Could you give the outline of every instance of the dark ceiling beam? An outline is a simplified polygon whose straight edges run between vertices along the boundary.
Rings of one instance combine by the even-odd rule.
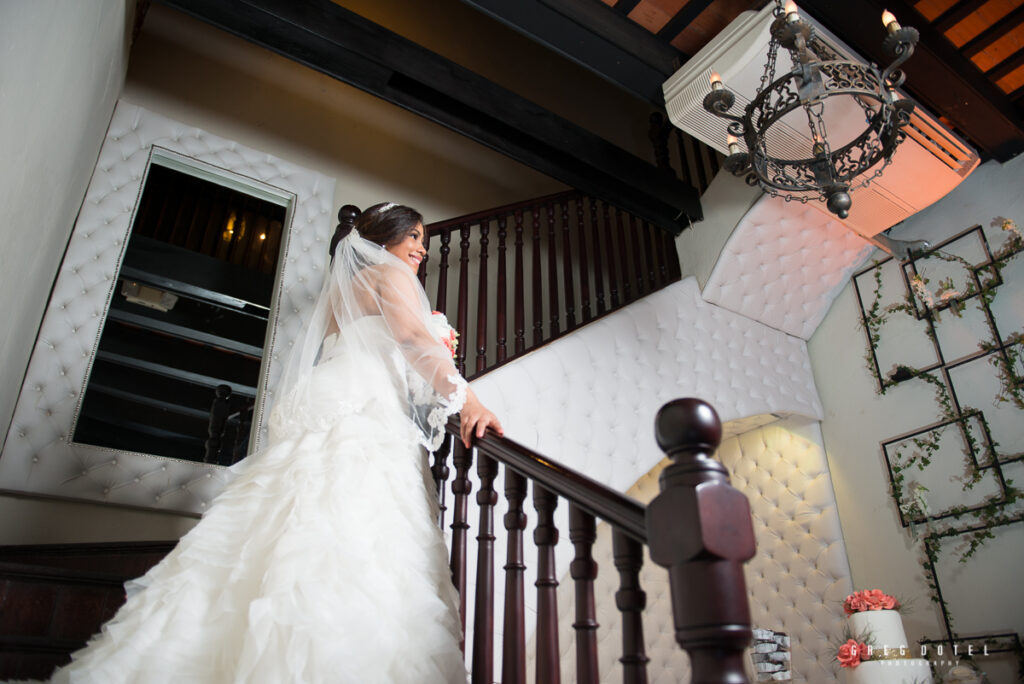
[[[985,4],[989,0],[962,0],[953,5],[947,10],[937,17],[932,24],[938,32],[944,33],[952,28],[961,21]]]
[[[671,42],[686,28],[711,4],[712,0],[691,0],[663,27],[657,33],[658,37],[666,41]]]
[[[623,16],[626,16],[639,4],[640,0],[617,0],[617,1],[612,8],[615,12]]]
[[[158,0],[167,5],[429,119],[588,194],[596,196],[676,234],[702,215],[697,191],[652,165],[582,128],[448,60],[327,0]]]
[[[663,83],[678,67],[681,53],[640,26],[602,3],[591,0],[461,0],[469,5],[580,65],[630,93],[660,108],[664,107]]]
[[[995,65],[984,74],[994,82],[997,82],[1014,71],[1018,68],[1024,65],[1024,47],[1022,47],[1002,61]]]
[[[997,41],[1024,23],[1024,4],[1013,11],[997,20],[993,25],[960,47],[960,51],[967,57],[971,58],[989,47]]]
[[[1020,112],[1007,95],[986,78],[976,65],[965,57],[904,0],[847,0],[840,4],[833,0],[802,0],[800,6],[864,57],[881,65],[891,62],[880,48],[884,37],[880,16],[886,7],[905,25],[913,26],[920,31],[921,40],[912,56],[903,66],[908,78],[903,88],[927,108],[943,115],[957,128],[986,156],[1003,162],[1024,151],[1024,123]]]

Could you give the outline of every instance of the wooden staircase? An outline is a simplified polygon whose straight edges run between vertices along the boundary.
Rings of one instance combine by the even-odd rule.
[[[646,599],[638,578],[645,544],[655,562],[669,569],[677,642],[689,651],[696,682],[746,682],[741,655],[751,636],[742,564],[754,554],[753,535],[747,499],[729,485],[726,470],[711,458],[722,432],[713,408],[691,398],[666,405],[656,421],[658,443],[674,462],[662,474],[662,494],[647,507],[556,462],[492,433],[469,451],[453,438],[435,454],[433,470],[444,516],[446,495],[452,496],[452,575],[462,599],[463,622],[467,600],[475,605],[474,643],[464,645],[472,652],[473,684],[494,683],[494,648],[503,651],[501,682],[525,683],[525,630],[522,541],[527,521],[521,507],[530,486],[539,515],[534,537],[539,550],[537,682],[548,684],[559,682],[554,545],[559,537],[551,516],[560,499],[570,508],[570,536],[577,551],[570,573],[576,587],[577,681],[598,683],[593,583],[597,571],[590,551],[598,518],[614,527],[615,564],[622,580],[616,600],[623,622],[622,664],[626,683],[647,682],[642,613]],[[421,279],[440,311],[447,312],[462,336],[457,363],[468,377],[476,377],[679,279],[678,262],[672,237],[602,202],[571,191],[427,226],[431,242],[440,243],[433,271],[421,270]],[[124,602],[123,582],[143,574],[171,550],[175,542],[0,547],[0,678],[45,678],[87,640]],[[504,469],[510,513],[504,517],[509,543],[504,583],[495,577],[494,512],[499,496],[493,486],[500,468]],[[480,479],[476,595],[467,597],[468,497],[472,488],[468,473],[475,464]],[[505,585],[505,616],[493,615],[495,587]],[[504,620],[505,643],[493,644],[494,619]],[[353,221],[359,209],[346,205],[339,214],[340,222]],[[478,260],[472,283],[468,264],[471,247]],[[449,290],[449,255],[452,259],[458,282]],[[488,265],[488,244],[497,243]],[[457,420],[447,428],[457,436]]]
[[[67,663],[72,652],[82,647],[90,636],[115,613],[125,600],[124,583],[143,574],[171,550],[176,541],[87,544],[67,544],[0,547],[0,680],[49,677],[55,667]]]

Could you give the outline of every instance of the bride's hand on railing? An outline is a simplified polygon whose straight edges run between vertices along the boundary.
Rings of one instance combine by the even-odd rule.
[[[478,438],[483,437],[488,427],[492,427],[500,436],[504,435],[502,426],[495,414],[485,407],[470,388],[467,393],[467,399],[460,413],[460,435],[463,443],[468,449],[474,437]]]

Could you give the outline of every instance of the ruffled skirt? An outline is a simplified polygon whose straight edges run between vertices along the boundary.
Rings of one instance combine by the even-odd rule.
[[[301,432],[236,465],[237,477],[164,561],[127,587],[129,596],[123,608],[53,681],[137,684],[259,682],[269,683],[449,684],[466,682],[455,590],[451,584],[445,542],[434,518],[433,490],[423,453],[414,437],[386,417],[394,413],[373,411],[351,414],[327,430]]]

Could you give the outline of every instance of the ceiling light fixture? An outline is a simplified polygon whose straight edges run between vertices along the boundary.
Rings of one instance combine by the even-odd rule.
[[[776,0],[766,64],[756,95],[740,116],[728,113],[736,98],[715,72],[711,77],[711,91],[703,100],[704,110],[728,120],[729,152],[723,167],[737,175],[753,174],[753,179],[769,194],[803,202],[822,199],[833,214],[846,219],[852,204],[849,193],[879,176],[906,135],[901,129],[908,121],[915,104],[895,94],[906,78],[900,67],[912,54],[920,35],[913,27],[902,27],[888,10],[881,16],[887,34],[881,46],[893,62],[883,71],[872,65],[846,59],[816,37],[815,27],[800,16],[796,3]],[[831,141],[826,126],[827,112],[835,108],[860,107],[865,122],[849,140]],[[794,69],[776,79],[776,59],[780,46],[789,51]],[[797,136],[773,131],[776,125],[799,131]],[[796,149],[791,142],[794,138],[806,140],[806,148]],[[741,150],[741,139],[746,145],[746,151]]]

